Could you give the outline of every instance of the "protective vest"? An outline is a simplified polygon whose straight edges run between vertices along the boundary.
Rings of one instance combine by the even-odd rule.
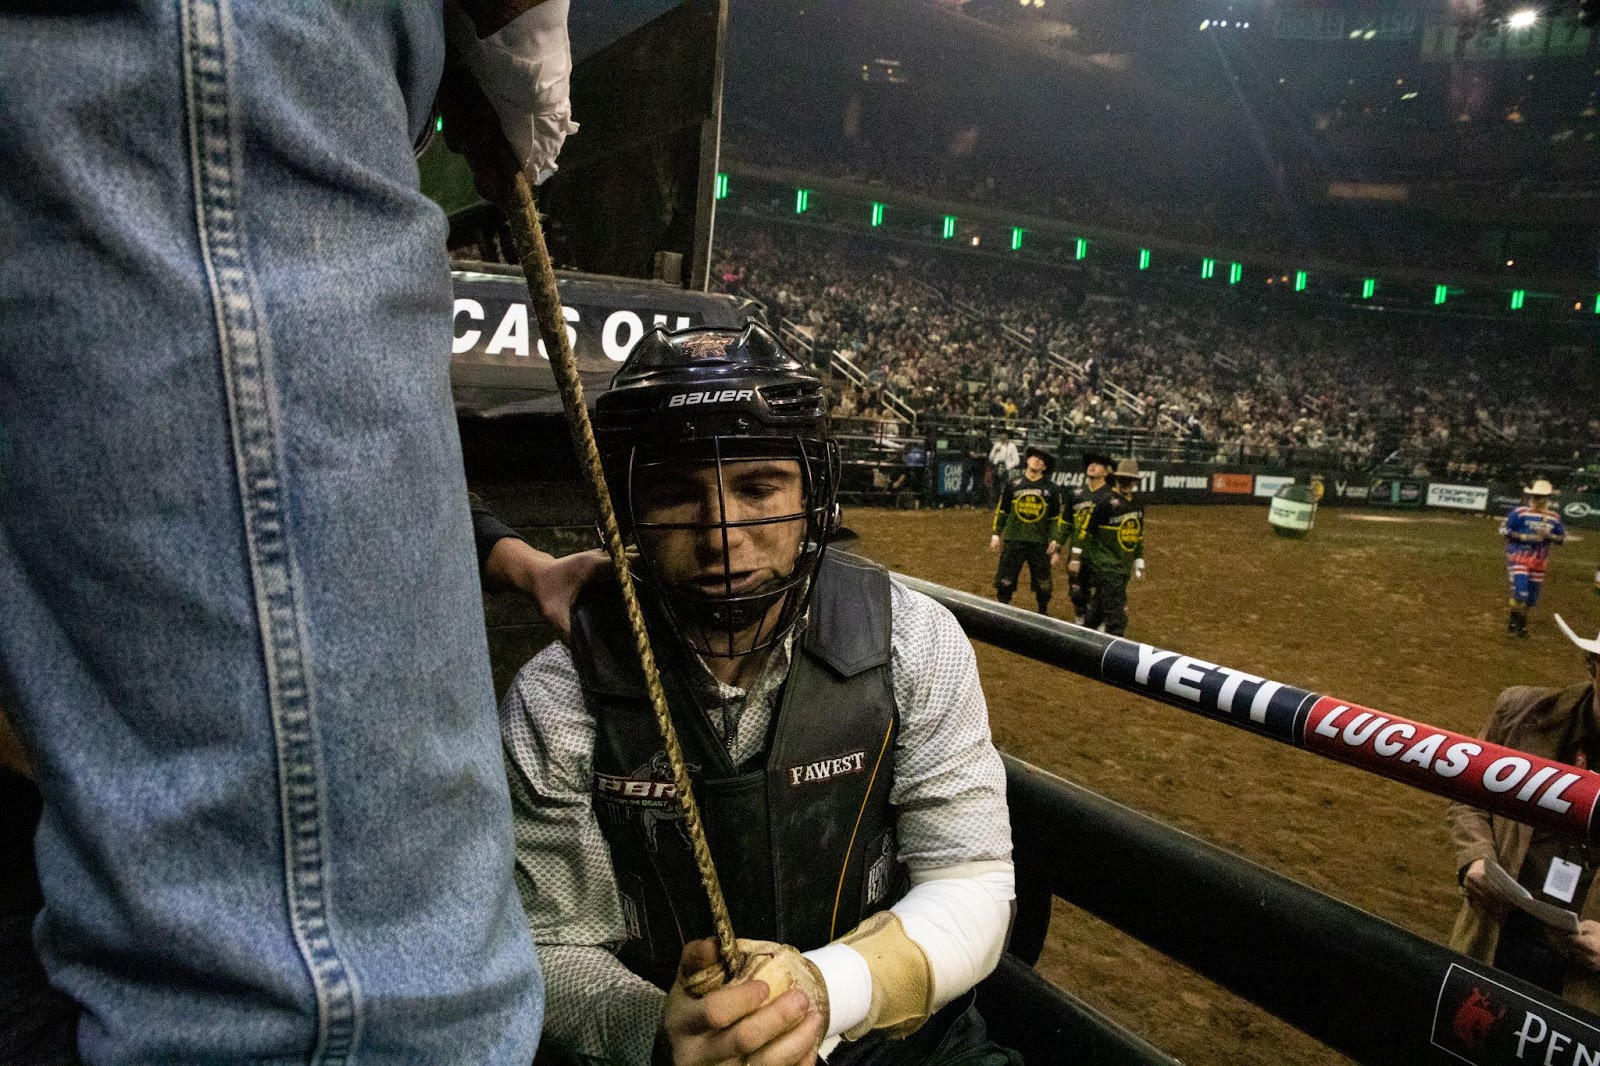
[[[1064,532],[1060,525],[1061,503],[1061,489],[1046,476],[1034,481],[1020,474],[1009,480],[1003,490],[994,515],[992,532],[1008,541],[1044,544],[1062,537]]]
[[[779,941],[806,950],[824,945],[904,895],[906,876],[897,861],[890,793],[898,719],[890,672],[891,626],[889,577],[877,566],[829,551],[819,566],[804,634],[798,638],[762,756],[735,766],[688,680],[697,664],[686,661],[674,642],[656,642],[662,679],[735,931],[741,937]],[[676,802],[676,793],[616,587],[605,585],[581,596],[573,614],[572,653],[595,726],[593,804],[611,855],[629,939],[617,954],[631,969],[664,988],[672,982],[684,942],[713,934],[709,909]]]

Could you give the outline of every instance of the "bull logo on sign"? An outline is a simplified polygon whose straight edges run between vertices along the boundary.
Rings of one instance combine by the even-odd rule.
[[[1461,1005],[1455,1013],[1452,1027],[1455,1035],[1469,1050],[1483,1046],[1495,1024],[1507,1013],[1503,1006],[1496,1010],[1493,1003],[1478,987],[1474,987],[1471,995]]]

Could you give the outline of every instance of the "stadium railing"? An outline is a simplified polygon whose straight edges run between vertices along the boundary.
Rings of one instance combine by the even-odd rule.
[[[1009,756],[1005,758],[1017,877],[1018,910],[1008,950],[1021,963],[1036,964],[1046,940],[1054,896],[1079,907],[1280,1017],[1324,1044],[1364,1063],[1387,1065],[1537,1062],[1583,1045],[1593,1062],[1600,1057],[1600,1019],[1552,994]],[[1113,659],[1111,643],[1133,644],[898,574],[896,578],[950,607],[970,638],[1184,707],[1170,683],[1144,687],[1112,677],[1101,663]],[[1232,723],[1271,736],[1271,722],[1309,725],[1325,702],[1319,699],[1308,714],[1281,715],[1281,688],[1237,714]],[[992,1007],[997,1034],[1013,1032],[1004,1002]],[[1492,810],[1506,807],[1491,784],[1476,798]],[[1554,819],[1530,804],[1521,819],[1543,825]],[[1174,655],[1145,647],[1139,661]],[[1572,835],[1583,812],[1556,830]],[[1260,729],[1252,723],[1256,704],[1262,704]],[[1355,763],[1398,780],[1406,776]],[[1576,787],[1594,789],[1593,775]],[[1290,700],[1316,695],[1294,690]],[[1216,670],[1189,658],[1176,661]]]

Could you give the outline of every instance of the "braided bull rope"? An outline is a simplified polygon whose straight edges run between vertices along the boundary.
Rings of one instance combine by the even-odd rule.
[[[555,273],[540,226],[532,187],[523,173],[516,172],[508,203],[502,204],[525,275],[531,301],[555,374],[572,439],[594,498],[606,550],[612,562],[646,683],[646,688],[673,775],[676,792],[703,887],[708,898],[716,939],[719,964],[731,982],[745,962],[738,946],[660,678],[631,573],[584,397],[576,362],[565,327]]]

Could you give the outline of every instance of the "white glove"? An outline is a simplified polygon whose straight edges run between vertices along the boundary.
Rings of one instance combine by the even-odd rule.
[[[1000,551],[1001,545],[1001,537],[997,534],[991,536],[990,549],[992,552],[996,552]]]
[[[566,137],[579,128],[571,119],[569,84],[572,62],[567,30],[568,0],[545,0],[484,40],[478,40],[469,19],[452,5],[447,7],[446,28],[452,42],[463,53],[493,106],[520,164],[531,182],[537,185],[555,172],[557,156]]]
[[[1134,579],[1143,580],[1145,576],[1145,559],[1139,558],[1134,561],[1133,570]]]

